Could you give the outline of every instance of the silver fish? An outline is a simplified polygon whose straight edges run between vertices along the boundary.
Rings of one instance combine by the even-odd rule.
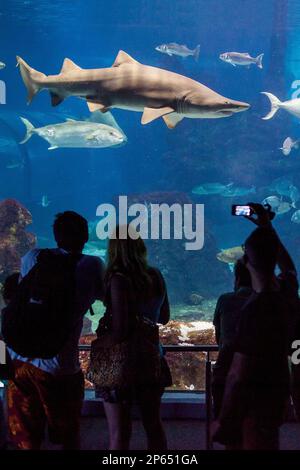
[[[196,187],[192,190],[192,193],[198,195],[207,195],[222,194],[226,189],[230,189],[230,187],[234,184],[232,183],[226,185],[219,183],[205,183],[201,185]]]
[[[263,66],[262,62],[264,54],[263,53],[257,56],[258,57],[253,57],[248,53],[231,52],[228,52],[220,54],[219,58],[223,61],[228,63],[236,67],[237,65],[244,66],[249,66],[252,64],[258,65],[256,66],[262,70]]]
[[[282,147],[280,149],[285,156],[288,156],[291,152],[293,148],[298,149],[299,147],[299,140],[295,140],[295,142],[292,138],[288,137],[284,140]]]
[[[225,98],[202,84],[184,76],[165,70],[141,64],[121,50],[111,68],[86,70],[82,69],[69,59],[65,59],[60,74],[48,76],[31,68],[21,57],[17,58],[23,80],[28,90],[28,104],[32,101],[33,96],[43,89],[49,89],[53,106],[60,104],[64,99],[70,96],[75,96],[86,99],[90,111],[100,110],[104,113],[111,108],[117,108],[143,112],[141,124],[147,124],[158,118],[163,117],[168,127],[173,129],[184,117],[193,118],[218,118],[227,117],[235,113],[247,110],[250,106],[249,104]]]
[[[246,187],[232,186],[224,190],[221,195],[224,197],[231,197],[244,196],[250,194],[255,194],[256,192],[256,188],[253,186],[248,188]]]
[[[261,119],[266,120],[268,120],[272,118],[280,108],[295,116],[300,119],[300,98],[293,99],[282,102],[274,95],[268,92],[262,92],[262,94],[266,95],[270,101],[271,106],[271,110],[270,111],[266,116]]]
[[[290,196],[291,187],[293,186],[293,181],[289,178],[285,177],[281,177],[273,181],[269,187],[270,190],[275,191],[282,196]]]
[[[177,56],[184,57],[193,56],[196,61],[198,61],[200,52],[200,45],[197,45],[195,49],[191,50],[185,45],[180,45],[176,43],[170,43],[168,44],[163,44],[156,47],[155,50],[162,53],[166,54],[170,56],[176,55]]]
[[[63,123],[48,125],[40,128],[36,128],[26,119],[21,117],[22,122],[25,124],[27,131],[25,138],[19,143],[26,143],[34,133],[38,135],[50,143],[49,151],[58,148],[104,148],[124,144],[127,139],[125,135],[120,129],[104,123],[94,122],[98,120],[111,122],[116,124],[114,119],[110,113],[103,115],[99,112],[95,112],[91,119],[87,121],[77,121],[69,118]]]
[[[268,204],[270,205],[272,210],[275,211],[280,205],[281,201],[278,196],[274,195],[273,196],[269,196],[262,201],[263,206],[264,205]]]
[[[294,212],[291,218],[291,221],[294,223],[300,224],[300,210],[298,210]]]
[[[275,212],[279,215],[282,215],[290,211],[293,206],[291,203],[284,201],[280,203],[280,204],[277,208]]]
[[[42,201],[37,204],[41,205],[43,208],[47,208],[50,205],[51,201],[50,202],[47,195],[43,195],[41,200]]]
[[[0,62],[0,70],[6,67],[6,64],[2,62]]]
[[[292,205],[295,209],[296,207],[296,203],[299,201],[300,197],[300,193],[297,187],[293,185],[290,188],[290,198],[292,202]]]

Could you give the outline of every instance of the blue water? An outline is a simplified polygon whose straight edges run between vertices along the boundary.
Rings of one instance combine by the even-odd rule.
[[[216,259],[216,252],[241,244],[251,229],[247,221],[230,216],[231,203],[246,203],[250,199],[259,201],[273,194],[266,187],[279,177],[290,177],[296,187],[299,183],[300,151],[295,150],[286,158],[279,149],[287,136],[300,137],[299,120],[281,110],[271,121],[260,120],[269,110],[269,101],[259,92],[268,90],[283,100],[291,98],[293,81],[300,77],[299,49],[300,45],[300,10],[296,1],[244,0],[116,0],[76,0],[69,2],[62,0],[2,0],[0,8],[0,61],[5,62],[6,68],[0,71],[0,79],[6,83],[7,103],[0,105],[0,137],[10,138],[14,143],[11,147],[0,146],[0,198],[16,198],[31,211],[34,223],[30,229],[38,235],[41,244],[52,244],[51,224],[55,214],[66,209],[77,210],[91,221],[96,219],[96,207],[103,202],[112,202],[120,193],[124,195],[179,191],[198,203],[205,203],[205,238],[209,248],[201,254],[176,255],[176,244],[167,249],[161,264],[172,292],[171,298],[174,303],[187,303],[191,293],[198,293],[205,298],[214,298],[231,285],[232,279],[229,267]],[[37,126],[64,121],[64,116],[89,117],[85,102],[71,97],[55,108],[51,107],[48,91],[38,94],[30,106],[26,106],[26,91],[15,63],[15,55],[21,56],[34,68],[47,74],[58,74],[64,58],[68,57],[83,68],[110,67],[121,48],[140,62],[180,73],[201,82],[224,96],[251,103],[251,110],[225,119],[211,120],[185,119],[173,130],[168,130],[161,118],[143,127],[140,122],[142,114],[121,110],[113,110],[113,114],[128,138],[127,144],[118,148],[88,150],[84,149],[61,149],[47,151],[48,143],[35,135],[23,146],[18,144],[26,131],[18,116],[25,116]],[[239,186],[256,188],[256,194],[232,198],[217,196],[196,196],[191,193],[193,188],[207,182],[233,183]],[[278,217],[275,224],[299,266],[300,262],[300,226],[291,222],[292,210]],[[248,52],[253,56],[264,53],[264,68],[233,67],[219,60],[219,54],[228,51]],[[169,57],[154,50],[157,45],[172,42],[186,44],[191,48],[201,44],[199,63],[192,58]],[[38,204],[45,194],[52,203],[45,208]],[[180,284],[180,295],[176,296],[176,283]]]

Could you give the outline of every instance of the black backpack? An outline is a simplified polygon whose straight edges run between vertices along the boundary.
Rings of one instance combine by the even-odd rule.
[[[82,255],[64,254],[46,249],[39,253],[36,264],[22,280],[19,285],[16,294],[8,306],[2,310],[2,334],[7,346],[23,357],[50,359],[57,355],[66,343],[71,332],[75,304],[76,288],[75,272],[77,263]]]

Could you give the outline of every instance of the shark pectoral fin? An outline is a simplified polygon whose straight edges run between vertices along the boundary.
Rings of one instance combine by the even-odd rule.
[[[87,100],[87,104],[89,109],[92,113],[99,110],[100,111],[103,113],[105,113],[108,109],[108,107],[103,104],[99,103],[96,102],[91,100]]]
[[[53,150],[58,148],[58,146],[51,146],[47,149],[49,150]]]
[[[142,124],[147,124],[153,121],[154,120],[159,118],[167,114],[173,113],[174,109],[170,107],[156,108],[149,108],[145,107],[144,110],[141,121]]]
[[[60,104],[62,102],[63,102],[64,99],[65,98],[55,93],[51,92],[50,91],[51,101],[52,106],[56,106]]]
[[[113,67],[117,67],[125,63],[138,64],[139,62],[134,59],[128,54],[125,52],[121,50],[120,50],[112,66]]]
[[[80,67],[74,63],[71,59],[65,58],[61,69],[60,74],[66,73],[70,71],[78,70],[82,70],[81,67]]]
[[[163,120],[164,120],[168,128],[171,129],[175,128],[178,123],[183,119],[184,119],[184,116],[176,113],[173,113],[163,116]]]

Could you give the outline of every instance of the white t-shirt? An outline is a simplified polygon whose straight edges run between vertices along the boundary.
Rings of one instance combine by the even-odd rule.
[[[36,358],[32,359],[23,357],[15,353],[12,349],[8,348],[11,358],[30,363],[46,372],[56,375],[69,375],[74,374],[80,371],[78,344],[83,325],[83,317],[88,310],[95,301],[102,298],[103,288],[104,262],[98,257],[94,256],[83,255],[77,264],[76,273],[76,284],[77,288],[76,295],[76,305],[74,315],[74,322],[71,334],[67,342],[60,353],[53,358],[49,359]],[[33,249],[26,254],[22,259],[21,264],[21,277],[25,277],[37,262],[37,257],[41,250],[39,249]],[[52,249],[55,251],[67,254],[63,249]]]

